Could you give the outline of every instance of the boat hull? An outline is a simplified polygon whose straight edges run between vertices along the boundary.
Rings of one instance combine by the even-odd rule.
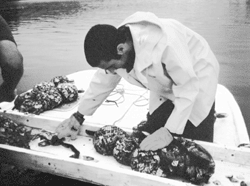
[[[144,120],[148,111],[148,91],[129,84],[122,80],[116,89],[116,93],[108,98],[110,100],[118,100],[116,105],[114,102],[104,102],[102,106],[97,110],[93,116],[87,117],[76,140],[71,140],[67,137],[66,142],[73,145],[80,151],[80,155],[79,159],[70,158],[72,152],[68,149],[58,146],[50,146],[42,147],[38,146],[39,140],[35,140],[30,143],[30,149],[25,149],[4,145],[0,145],[0,160],[27,167],[36,170],[100,185],[141,185],[145,186],[156,185],[172,186],[193,185],[182,180],[163,178],[156,176],[132,171],[129,166],[121,165],[111,156],[104,156],[96,152],[93,145],[91,134],[102,126],[110,124],[123,128],[126,132],[130,133],[133,126]],[[244,120],[236,101],[233,96],[226,87],[219,85],[216,96],[216,113],[226,117],[218,117],[215,124],[214,143],[194,141],[203,146],[211,154],[215,161],[216,165],[214,174],[206,185],[213,185],[219,182],[222,185],[235,185],[227,177],[231,175],[238,178],[238,182],[247,180],[250,176],[250,149],[237,147],[243,143],[249,143],[249,139]],[[81,96],[85,93],[79,93],[79,99],[75,102],[38,115],[23,113],[11,109],[15,106],[13,102],[9,103],[5,102],[0,104],[1,109],[0,114],[10,118],[18,123],[37,128],[41,128],[51,132],[55,132],[55,128],[64,120],[77,110]],[[78,89],[86,90],[93,75],[96,70],[89,70],[75,73],[68,76],[71,79],[73,79]]]

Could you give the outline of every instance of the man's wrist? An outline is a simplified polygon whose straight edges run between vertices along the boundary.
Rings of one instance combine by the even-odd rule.
[[[171,142],[173,140],[173,136],[169,130],[165,127],[162,127],[167,136],[167,137],[170,141],[171,138]]]
[[[84,115],[82,114],[78,111],[73,114],[73,115],[77,121],[78,121],[81,126],[82,124],[83,123],[85,119],[84,120]]]

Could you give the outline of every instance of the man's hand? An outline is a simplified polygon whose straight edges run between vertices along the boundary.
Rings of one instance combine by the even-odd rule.
[[[76,139],[80,129],[81,124],[80,126],[80,124],[73,115],[71,117],[65,120],[60,124],[58,126],[56,129],[56,131],[58,134],[58,138],[60,139],[64,137],[69,137],[67,136],[71,137],[72,140],[75,140]]]
[[[165,147],[169,145],[172,141],[173,139],[173,137],[166,127],[162,127],[150,135],[148,136],[141,142],[140,147],[141,149],[146,151],[150,150],[154,151]]]

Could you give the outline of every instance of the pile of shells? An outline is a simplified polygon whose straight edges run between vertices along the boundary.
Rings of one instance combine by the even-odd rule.
[[[52,79],[48,82],[42,82],[37,84],[33,87],[31,91],[25,92],[17,96],[17,97],[14,102],[14,106],[15,105],[13,109],[16,109],[20,111],[20,112],[37,114],[38,115],[43,112],[47,110],[51,110],[55,108],[61,106],[59,105],[70,103],[76,101],[78,97],[78,91],[76,86],[65,76],[57,76]]]
[[[106,155],[111,155],[120,163],[131,167],[131,169],[140,172],[155,175],[162,177],[177,178],[196,184],[207,183],[209,179],[213,174],[215,169],[215,163],[211,155],[200,145],[192,141],[187,140],[181,137],[174,138],[174,139],[168,146],[156,151],[145,151],[140,149],[139,145],[146,136],[143,132],[138,130],[138,128],[134,128],[132,134],[130,135],[117,126],[107,125],[95,132],[93,140],[94,147],[99,154]]]
[[[3,144],[19,147],[23,148],[30,149],[29,143],[32,137],[31,134],[30,136],[31,131],[23,125],[20,125],[16,123],[12,120],[8,118],[1,115],[0,116],[0,143]]]

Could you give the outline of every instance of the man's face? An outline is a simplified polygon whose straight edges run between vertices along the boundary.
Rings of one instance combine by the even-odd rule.
[[[134,62],[135,58],[135,54],[134,50],[132,46],[127,46],[123,48],[123,53],[122,51],[121,58],[119,59],[111,59],[110,61],[106,61],[102,60],[101,61],[98,67],[105,70],[106,73],[116,74],[116,70],[120,68],[123,68],[127,70],[128,73],[133,67]]]
[[[116,74],[116,70],[120,68],[123,68],[125,66],[124,61],[123,61],[120,59],[111,59],[110,61],[106,61],[102,60],[101,61],[98,67],[105,70],[106,74]]]

